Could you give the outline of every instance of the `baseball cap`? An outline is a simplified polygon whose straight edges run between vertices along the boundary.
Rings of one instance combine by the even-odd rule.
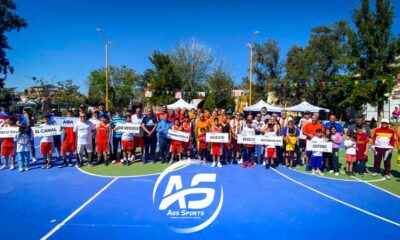
[[[389,119],[385,118],[384,117],[381,121],[381,123],[389,123]]]

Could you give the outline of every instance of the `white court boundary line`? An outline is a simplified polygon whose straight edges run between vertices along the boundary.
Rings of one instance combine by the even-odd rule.
[[[338,199],[322,192],[304,184],[294,179],[293,179],[286,175],[275,169],[271,169],[283,177],[299,185],[312,191],[321,195],[334,201],[342,204],[346,206],[354,209],[371,216],[376,218],[394,225],[398,227],[400,227],[400,223],[398,223],[396,222],[383,217],[370,212]]]
[[[370,186],[382,191],[387,193],[395,197],[400,199],[400,196],[397,195],[391,192],[377,186],[370,183],[371,182],[373,181],[365,181],[361,179],[354,176],[350,176],[353,178]],[[373,182],[377,182],[379,181],[375,181]]]
[[[113,184],[118,178],[119,177],[117,177],[112,180],[105,186],[101,189],[83,204],[72,213],[68,216],[60,223],[58,224],[44,236],[40,239],[43,240],[45,240],[49,238],[50,237],[62,227],[70,220],[75,216],[84,208],[88,205],[95,199],[103,192]]]

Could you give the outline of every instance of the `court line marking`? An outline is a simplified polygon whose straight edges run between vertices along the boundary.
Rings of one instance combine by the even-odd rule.
[[[395,197],[400,199],[400,196],[397,195],[389,191],[379,187],[375,185],[370,183],[371,182],[373,181],[365,181],[361,179],[354,176],[350,176],[353,178],[370,186],[382,191],[391,195]],[[377,182],[376,180],[375,182]]]
[[[118,177],[117,177],[112,180],[95,194],[78,208],[68,216],[60,223],[56,225],[56,226],[45,235],[41,238],[41,240],[45,240],[49,238],[50,237],[62,227],[70,220],[75,216],[84,208],[88,205],[94,200],[103,192],[108,188],[117,180],[118,180]]]
[[[336,198],[322,192],[309,186],[298,181],[286,175],[275,169],[271,169],[283,177],[303,187],[308,189],[325,197],[342,204],[346,206],[354,209],[359,211],[376,218],[394,225],[398,227],[400,227],[400,223],[393,221],[378,215],[370,212],[358,207],[348,203]]]

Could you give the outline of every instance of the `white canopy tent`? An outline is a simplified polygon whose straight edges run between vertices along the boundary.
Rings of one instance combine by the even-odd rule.
[[[287,108],[285,108],[286,111],[291,112],[303,112],[308,111],[314,113],[316,113],[320,111],[320,110],[324,110],[325,112],[329,112],[329,109],[321,108],[313,105],[305,101],[303,101],[303,102],[297,105]]]
[[[257,112],[261,110],[261,108],[266,107],[268,112],[281,112],[282,110],[281,108],[270,105],[265,102],[266,101],[261,100],[260,101],[253,105],[248,107],[244,108],[244,111],[248,111]]]
[[[193,108],[197,109],[196,108],[196,107],[188,103],[184,100],[183,99],[179,99],[178,101],[172,104],[168,105],[167,106],[168,109],[187,108],[185,109],[189,110]]]

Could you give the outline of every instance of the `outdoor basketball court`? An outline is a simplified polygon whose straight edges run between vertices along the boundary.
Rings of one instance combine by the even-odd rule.
[[[238,165],[231,165],[217,168],[196,164],[188,164],[167,174],[160,180],[159,174],[133,177],[102,177],[90,175],[74,167],[63,169],[53,168],[49,170],[36,169],[41,165],[33,166],[31,172],[5,171],[0,172],[0,200],[2,207],[0,214],[0,239],[185,239],[367,239],[396,239],[400,234],[400,197],[360,181],[339,180],[317,177],[281,167],[276,170],[266,170],[259,165],[252,169],[243,169]],[[215,174],[216,178],[214,182],[198,182],[199,189],[214,189],[215,193],[212,202],[205,210],[203,217],[190,216],[174,218],[159,210],[160,202],[164,197],[169,177],[180,176],[183,190],[190,189],[190,184],[196,174]],[[211,219],[219,207],[220,208],[214,220],[201,230],[190,233],[179,233],[181,229],[189,229]],[[202,200],[206,194],[187,194],[186,200]],[[178,200],[169,206],[178,210],[180,202]],[[179,188],[179,184],[174,186],[173,193]],[[159,178],[158,188],[154,189]]]

